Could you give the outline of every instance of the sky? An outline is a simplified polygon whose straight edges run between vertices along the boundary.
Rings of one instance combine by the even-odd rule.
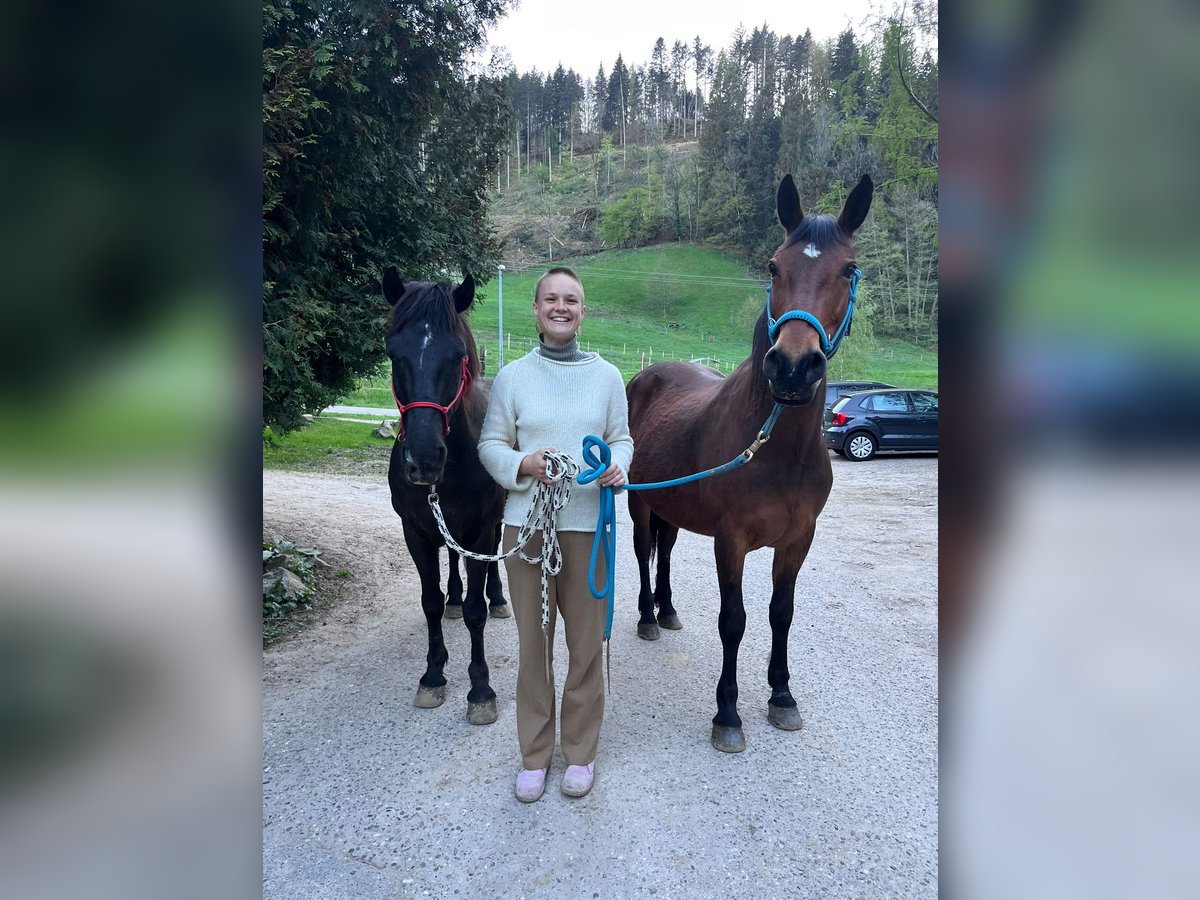
[[[668,51],[677,39],[690,44],[697,35],[716,52],[729,47],[739,22],[748,34],[765,23],[778,35],[801,35],[809,28],[817,41],[834,37],[850,25],[858,36],[863,33],[862,25],[870,10],[871,0],[834,0],[822,3],[791,3],[772,0],[594,0],[585,3],[572,0],[521,0],[519,7],[509,12],[489,34],[491,48],[505,47],[520,74],[536,69],[543,74],[551,74],[559,63],[588,79],[594,77],[601,62],[608,74],[620,52],[626,65],[648,63],[657,37],[663,37]]]

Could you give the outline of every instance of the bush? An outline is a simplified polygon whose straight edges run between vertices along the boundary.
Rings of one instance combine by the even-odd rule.
[[[263,613],[265,618],[278,618],[297,611],[310,608],[314,592],[315,566],[319,563],[324,565],[318,549],[297,547],[294,543],[282,540],[277,542],[263,541]]]

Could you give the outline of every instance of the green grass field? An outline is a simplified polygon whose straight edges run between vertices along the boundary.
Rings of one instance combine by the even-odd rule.
[[[588,311],[580,341],[584,349],[595,350],[619,368],[627,381],[645,364],[670,359],[714,359],[721,370],[729,373],[749,354],[751,331],[765,300],[766,278],[752,278],[738,260],[703,248],[681,245],[661,245],[647,248],[613,251],[564,261],[579,274],[585,286]],[[869,348],[855,347],[834,359],[830,378],[879,380],[907,387],[937,388],[937,352],[899,339],[883,338]],[[529,352],[537,341],[531,305],[534,285],[547,266],[504,273],[504,360],[508,362]],[[489,374],[495,374],[500,356],[498,284],[496,279],[481,287],[470,319]],[[389,408],[393,403],[385,371],[364,381],[342,403]],[[860,336],[857,330],[847,341],[847,348]]]
[[[705,249],[675,245],[616,251],[566,261],[584,280],[588,310],[581,339],[584,349],[597,350],[629,379],[648,361],[703,358],[715,360],[728,373],[750,353],[750,333],[765,300],[765,282],[750,277],[738,261]],[[386,471],[390,442],[371,436],[372,425],[322,418],[298,432],[264,441],[264,467],[378,475]],[[938,389],[937,351],[894,337],[869,338],[869,328],[857,327],[831,365],[830,380],[876,380],[905,387]],[[531,303],[534,284],[546,266],[504,273],[506,362],[528,353],[536,339]],[[470,319],[481,351],[486,351],[486,371],[494,375],[499,360],[498,285],[495,279],[481,289]],[[385,367],[377,376],[362,380],[355,391],[341,400],[344,404],[393,409],[393,403]]]
[[[867,370],[862,377],[868,380],[875,380],[908,388],[938,389],[937,352],[899,338],[881,337],[875,339],[875,347],[870,357]]]
[[[308,426],[280,437],[268,431],[264,436],[263,449],[263,468],[308,471],[334,471],[339,473],[373,475],[386,471],[391,448],[391,440],[372,436],[373,425],[360,422],[347,422],[320,416]]]

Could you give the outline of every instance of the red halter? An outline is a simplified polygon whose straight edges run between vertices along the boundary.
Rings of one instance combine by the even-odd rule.
[[[430,401],[416,401],[406,404],[401,403],[395,393],[394,382],[392,384],[392,394],[400,413],[398,437],[404,435],[403,415],[410,409],[422,407],[435,409],[441,412],[445,421],[445,436],[450,433],[450,413],[453,408],[470,388],[473,379],[468,367],[468,359],[465,355],[462,360],[460,383],[458,391],[450,403],[444,406]]]

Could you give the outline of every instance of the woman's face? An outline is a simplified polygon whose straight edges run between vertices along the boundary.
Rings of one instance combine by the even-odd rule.
[[[575,279],[564,273],[554,273],[542,282],[538,297],[533,306],[539,330],[548,345],[557,346],[569,343],[578,331],[586,310],[583,300],[581,286]]]

